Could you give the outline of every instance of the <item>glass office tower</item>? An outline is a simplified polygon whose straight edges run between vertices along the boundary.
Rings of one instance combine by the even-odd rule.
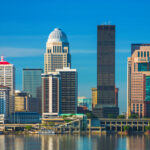
[[[32,112],[37,112],[41,114],[41,108],[42,110],[41,101],[41,97],[42,91],[41,87],[42,83],[41,75],[43,71],[42,69],[23,69],[23,91],[31,95],[29,102],[29,111]]]
[[[118,108],[115,103],[115,26],[113,25],[101,25],[97,27],[97,105],[94,111],[95,116],[101,118],[106,118],[112,115],[115,117],[117,116],[119,112]]]

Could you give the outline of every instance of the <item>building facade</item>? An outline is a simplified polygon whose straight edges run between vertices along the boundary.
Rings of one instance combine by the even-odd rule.
[[[83,97],[78,97],[78,107],[83,106],[87,107],[87,109],[91,111],[92,109],[92,100],[93,99],[89,98],[82,96]]]
[[[42,69],[37,69],[31,68],[33,69],[23,69],[23,91],[29,94],[30,96],[28,108],[30,112],[36,112],[40,114],[41,114],[42,110],[42,82],[41,75],[43,71]]]
[[[63,69],[65,67],[71,67],[71,56],[69,52],[69,45],[68,40],[66,35],[61,29],[55,28],[54,31],[51,32],[48,38],[46,45],[46,53],[44,55],[44,73],[55,72],[57,68],[58,69]]]
[[[46,74],[42,74],[42,115],[48,114],[51,115],[58,115],[60,114],[61,102],[61,85],[60,85],[61,83],[60,74],[55,72],[56,73]]]
[[[27,93],[16,90],[15,93],[15,112],[25,112],[29,111],[28,107],[29,103],[28,105],[29,101],[29,95]]]
[[[8,119],[9,111],[9,99],[10,95],[9,97],[10,90],[11,89],[5,86],[0,85],[0,115],[4,117],[1,118],[3,118],[3,122],[6,122],[4,121]]]
[[[93,112],[96,117],[103,118],[107,118],[110,114],[114,116],[115,118],[119,113],[119,109],[115,104],[115,26],[113,25],[101,25],[97,27],[97,104],[93,111]]]
[[[0,65],[0,85],[6,86],[6,87],[10,88],[9,97],[9,112],[10,114],[14,112],[14,99],[15,83],[15,69],[14,65],[9,63],[10,62],[4,61],[3,55],[1,58]]]
[[[65,68],[63,69],[58,69],[55,71],[59,72],[61,79],[61,113],[64,114],[76,114],[77,112],[77,103],[78,87],[78,78],[76,69]]]
[[[92,108],[94,108],[96,106],[97,102],[97,88],[93,88],[91,89],[92,93]]]
[[[133,114],[138,114],[139,117],[150,117],[150,62],[149,58],[150,54],[150,44],[132,44],[131,47],[131,54],[132,54],[130,58],[128,58],[128,64],[127,84],[127,113],[128,117]]]

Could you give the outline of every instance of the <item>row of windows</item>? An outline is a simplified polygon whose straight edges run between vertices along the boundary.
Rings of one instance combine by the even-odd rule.
[[[141,51],[141,53],[139,50],[138,55],[138,57],[146,57],[146,53],[147,55],[148,58],[149,56],[149,51],[145,52]]]

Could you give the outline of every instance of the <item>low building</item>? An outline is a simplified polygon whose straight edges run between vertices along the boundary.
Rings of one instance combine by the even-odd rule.
[[[83,97],[78,97],[78,107],[84,106],[88,108],[88,110],[90,110],[91,112],[92,108],[92,100],[93,99],[89,98],[82,96]]]
[[[21,124],[31,124],[40,123],[40,115],[36,112],[14,112],[16,113],[12,113],[10,116],[9,121],[10,123]]]
[[[1,114],[0,118],[0,122],[5,122],[7,120],[9,113],[9,99],[10,95],[9,94],[10,90],[11,89],[5,86],[0,85],[0,116]]]
[[[93,88],[91,89],[92,93],[92,108],[94,108],[96,106],[97,102],[97,88]]]
[[[29,95],[27,93],[19,91],[20,90],[16,90],[15,93],[15,112],[27,112],[28,111]]]

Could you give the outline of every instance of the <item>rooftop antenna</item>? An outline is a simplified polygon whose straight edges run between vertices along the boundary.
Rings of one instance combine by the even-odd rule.
[[[4,56],[1,56],[1,62],[4,62]]]

